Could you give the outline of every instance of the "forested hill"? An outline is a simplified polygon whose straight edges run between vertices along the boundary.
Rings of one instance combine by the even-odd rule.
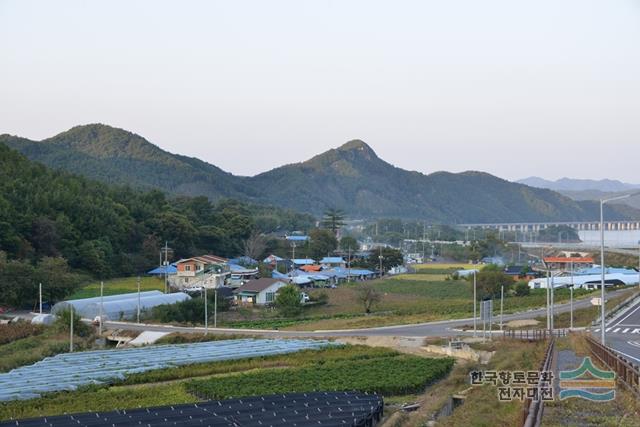
[[[67,171],[112,184],[129,185],[144,189],[159,189],[170,193],[190,196],[202,195],[214,200],[224,197],[252,197],[252,188],[243,184],[243,180],[198,159],[173,154],[165,151],[138,135],[124,130],[100,124],[78,126],[43,141],[35,141],[8,135],[0,135],[0,142],[19,151],[29,158],[53,168]]]
[[[348,216],[365,218],[390,217],[425,220],[449,224],[466,223],[593,220],[599,217],[597,203],[589,201],[574,201],[553,191],[510,182],[482,172],[447,173],[438,172],[427,175],[398,168],[380,159],[366,143],[356,140],[316,156],[308,161],[280,167],[253,177],[233,176],[217,167],[199,160],[165,152],[136,134],[104,125],[88,125],[77,127],[40,143],[8,135],[0,136],[0,141],[18,150],[30,158],[57,169],[62,169],[110,183],[127,184],[140,188],[156,188],[170,193],[191,196],[201,195],[213,200],[225,197],[285,207],[318,215],[328,208],[342,209]],[[607,206],[607,218],[614,219],[640,218],[640,212],[622,205]]]
[[[24,262],[24,271],[46,258],[61,260],[77,271],[85,271],[99,277],[104,277],[137,274],[157,265],[160,248],[166,239],[175,251],[174,259],[202,253],[212,253],[229,257],[243,255],[243,244],[253,231],[271,231],[275,229],[310,229],[314,223],[313,217],[276,208],[248,205],[226,199],[214,204],[204,197],[169,199],[161,192],[156,190],[144,192],[123,187],[112,186],[60,171],[53,171],[24,157],[4,144],[0,144],[0,273],[0,295],[6,275],[6,262],[17,268],[15,263]],[[16,279],[24,280],[28,274],[15,274]]]
[[[486,173],[473,171],[461,173],[439,172],[427,175],[398,168],[384,161],[363,141],[354,140],[304,162],[280,167],[252,178],[248,181],[262,192],[269,188],[269,195],[276,200],[288,200],[287,206],[319,213],[327,206],[337,206],[356,216],[427,219],[447,224],[466,223],[593,220],[598,218],[598,206],[592,202],[577,202],[552,191],[509,182]],[[622,219],[631,216],[640,217],[640,212],[625,206],[614,206],[607,212],[608,218]]]

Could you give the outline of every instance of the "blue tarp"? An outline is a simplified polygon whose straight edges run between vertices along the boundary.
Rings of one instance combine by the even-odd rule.
[[[167,274],[171,275],[177,273],[177,269],[176,266],[172,265],[167,265],[169,266],[161,266],[154,269],[146,273],[149,275],[163,275]]]

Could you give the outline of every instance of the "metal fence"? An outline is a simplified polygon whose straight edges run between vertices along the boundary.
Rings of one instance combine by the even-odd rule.
[[[538,400],[534,400],[527,398],[524,402],[520,426],[527,427],[536,427],[540,425],[544,410],[544,402],[542,399]],[[546,350],[545,357],[540,366],[539,371],[542,372],[550,371],[553,359],[555,341],[555,337],[552,337]],[[538,396],[541,396],[540,389],[545,387],[542,376],[541,376],[537,386],[539,391]]]
[[[557,329],[552,331],[539,329],[535,329],[533,330],[508,330],[504,331],[503,338],[506,339],[516,339],[534,341],[542,340],[546,340],[552,337],[562,337],[566,336],[570,333],[570,329]]]
[[[611,349],[601,344],[590,336],[587,336],[586,339],[589,345],[592,356],[593,356],[616,373],[617,377],[636,397],[640,398],[640,370],[628,360],[621,356]]]

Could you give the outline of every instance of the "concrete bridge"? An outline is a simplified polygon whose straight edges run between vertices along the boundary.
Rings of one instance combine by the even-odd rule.
[[[538,232],[552,226],[568,226],[578,231],[591,230],[600,230],[600,221],[590,221],[582,222],[574,221],[572,222],[549,222],[495,223],[463,224],[458,225],[469,230],[474,229],[491,229],[501,231],[524,232]],[[640,220],[625,220],[623,221],[604,221],[604,227],[605,231],[615,231],[640,230]]]

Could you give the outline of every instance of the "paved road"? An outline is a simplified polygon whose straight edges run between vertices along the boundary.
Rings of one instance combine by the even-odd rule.
[[[640,301],[624,311],[623,313],[607,324],[606,333],[607,344],[624,356],[637,364],[640,363]],[[600,339],[601,328],[593,329],[593,333],[598,342]]]
[[[465,334],[455,329],[467,325],[472,325],[473,318],[405,325],[360,329],[325,331],[293,331],[259,330],[209,328],[210,333],[237,334],[244,334],[277,337],[298,337],[302,336],[327,337],[356,336],[385,336],[426,337],[434,336],[443,337]],[[138,324],[126,322],[105,322],[105,327],[112,329],[159,331],[168,332],[203,333],[204,327],[178,327],[163,325],[156,325]],[[541,316],[545,316],[547,310],[543,308],[504,316],[504,321],[530,319]],[[574,301],[574,309],[590,307],[590,298]],[[556,305],[555,312],[561,313],[570,311],[570,303]],[[609,296],[614,296],[624,291],[613,291]],[[499,314],[495,313],[494,318],[495,322],[499,322]]]

